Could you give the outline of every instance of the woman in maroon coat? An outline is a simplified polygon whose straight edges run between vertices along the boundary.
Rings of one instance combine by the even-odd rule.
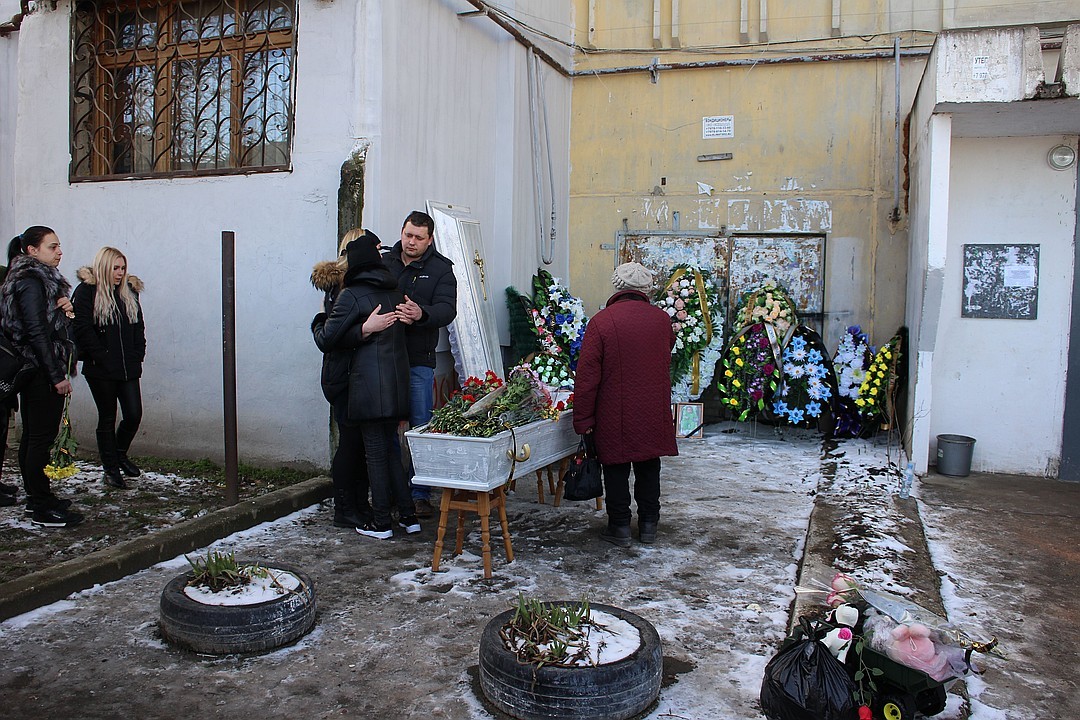
[[[631,498],[628,482],[632,466],[635,479],[634,498],[637,502],[639,538],[644,543],[654,543],[660,508],[660,457],[678,455],[671,405],[670,360],[675,337],[668,314],[649,303],[648,293],[653,275],[639,263],[627,263],[617,267],[611,280],[617,291],[588,323],[576,372],[574,400],[574,429],[581,435],[592,433],[603,470],[609,524],[600,537],[624,548],[630,544]]]

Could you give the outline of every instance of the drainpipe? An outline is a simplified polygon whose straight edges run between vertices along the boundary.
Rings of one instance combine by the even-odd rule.
[[[900,219],[900,185],[901,163],[900,128],[901,96],[900,84],[901,80],[901,61],[900,38],[896,37],[894,41],[894,59],[895,108],[894,129],[895,158],[894,199],[894,207],[889,219],[897,223]]]
[[[872,60],[897,57],[896,49],[887,50],[851,53],[834,52],[830,53],[819,53],[774,57],[757,57],[710,61],[663,63],[654,62],[647,65],[628,66],[571,71],[570,76],[577,77],[635,73],[639,72],[656,73],[660,71],[749,66],[843,61],[848,60]],[[916,48],[899,51],[899,56],[908,57],[924,57],[930,54],[930,48]]]
[[[536,80],[538,73],[536,55],[533,48],[527,48],[526,63],[528,79],[528,96],[530,116],[531,144],[534,186],[534,200],[536,215],[537,240],[540,247],[541,258],[543,259],[544,230],[542,204],[541,160],[539,130],[539,119]]]

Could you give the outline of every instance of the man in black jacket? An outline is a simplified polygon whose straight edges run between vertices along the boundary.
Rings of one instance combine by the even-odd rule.
[[[397,317],[406,324],[405,333],[410,369],[410,425],[415,428],[430,421],[434,401],[435,349],[439,339],[439,330],[451,323],[456,316],[457,285],[452,262],[435,250],[434,243],[434,220],[424,212],[412,211],[403,222],[400,241],[384,257],[384,261],[398,281],[398,288],[406,298],[396,309]],[[428,486],[411,485],[418,517],[430,517],[433,513]]]

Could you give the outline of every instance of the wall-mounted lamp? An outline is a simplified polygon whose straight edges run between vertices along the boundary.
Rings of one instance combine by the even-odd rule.
[[[1051,168],[1058,170],[1066,170],[1074,165],[1076,158],[1076,150],[1068,145],[1062,144],[1054,147],[1050,150],[1047,156],[1047,161]]]

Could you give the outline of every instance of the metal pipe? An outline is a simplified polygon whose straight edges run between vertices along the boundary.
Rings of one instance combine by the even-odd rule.
[[[538,98],[543,115],[544,137],[545,143],[544,148],[547,159],[549,190],[551,205],[551,212],[549,232],[550,238],[550,245],[546,256],[541,245],[541,258],[545,265],[551,265],[554,261],[555,247],[557,236],[556,224],[557,218],[556,207],[557,209],[554,181],[553,161],[551,155],[550,127],[547,112],[546,95],[543,76],[539,65],[535,65],[538,84]]]
[[[239,489],[238,484],[236,356],[235,341],[235,240],[233,231],[222,231],[222,305],[223,401],[226,493],[225,501],[229,506],[238,504]]]
[[[622,74],[641,72],[653,73],[661,71],[729,67],[771,65],[856,60],[864,61],[895,57],[893,49],[885,51],[877,51],[854,53],[827,53],[774,57],[743,58],[724,60],[676,63],[653,63],[646,65],[630,66],[573,71],[570,76],[577,77]],[[924,57],[930,54],[931,48],[901,50],[902,57]]]
[[[538,100],[536,96],[538,92],[536,84],[537,70],[537,64],[536,57],[532,48],[528,48],[526,58],[528,81],[528,97],[530,116],[531,145],[534,187],[534,194],[537,228],[537,236],[540,255],[544,260],[544,233],[542,203],[542,195],[541,162],[539,138],[539,116],[537,106]]]
[[[901,94],[901,58],[900,37],[894,37],[894,50],[895,64],[894,73],[895,95],[894,139],[895,147],[894,206],[892,216],[895,221],[900,220],[900,184],[901,162],[900,130]]]

